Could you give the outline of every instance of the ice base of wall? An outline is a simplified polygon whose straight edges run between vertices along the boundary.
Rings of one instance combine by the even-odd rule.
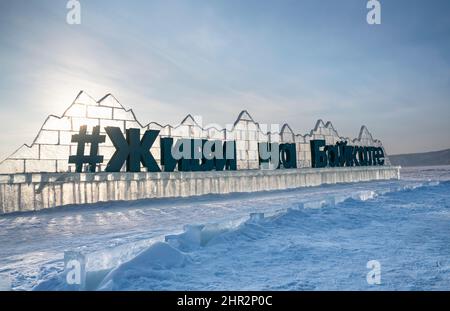
[[[157,198],[198,196],[208,194],[222,194],[240,192],[251,192],[276,190],[341,183],[345,183],[376,180],[400,179],[400,167],[388,166],[381,167],[367,167],[310,169],[310,168],[279,170],[249,170],[210,172],[114,173],[33,173],[0,175],[0,214],[29,211],[34,211],[66,205],[81,204],[88,204],[100,202]]]

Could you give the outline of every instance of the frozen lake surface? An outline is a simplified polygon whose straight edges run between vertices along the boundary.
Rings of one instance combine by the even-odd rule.
[[[402,169],[402,180],[333,185],[272,192],[114,203],[62,208],[40,212],[0,216],[0,287],[11,286],[14,290],[66,289],[62,275],[64,250],[82,251],[87,257],[87,289],[138,290],[396,290],[450,290],[450,166]],[[381,285],[369,285],[365,279],[369,269],[365,266],[369,260],[377,260],[381,265]]]

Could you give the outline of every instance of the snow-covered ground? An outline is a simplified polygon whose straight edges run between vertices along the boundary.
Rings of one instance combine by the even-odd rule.
[[[392,290],[450,290],[450,166],[402,169],[402,180],[333,185],[283,191],[130,202],[122,202],[63,208],[33,213],[0,216],[0,283],[10,281],[13,290],[45,289],[54,290],[67,288],[62,276],[64,250],[81,250],[87,257],[87,289],[140,290],[326,290],[331,289]],[[369,285],[365,279],[369,269],[365,266],[369,260],[378,260],[381,265],[381,285]]]

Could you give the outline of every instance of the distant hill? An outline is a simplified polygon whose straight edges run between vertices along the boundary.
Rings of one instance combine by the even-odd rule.
[[[445,150],[430,152],[409,154],[391,155],[389,157],[392,165],[409,166],[423,166],[446,165],[450,165],[450,149]]]

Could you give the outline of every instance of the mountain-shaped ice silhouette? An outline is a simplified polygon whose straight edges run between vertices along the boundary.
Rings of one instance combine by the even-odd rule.
[[[61,116],[51,115],[47,117],[34,140],[30,145],[24,144],[0,163],[0,174],[44,172],[52,173],[59,172],[74,172],[74,166],[68,163],[69,156],[75,154],[77,146],[72,141],[72,135],[77,134],[81,125],[86,125],[90,132],[94,126],[99,126],[103,134],[106,126],[117,126],[124,132],[130,128],[139,128],[143,131],[148,129],[159,130],[161,137],[168,136],[175,138],[196,138],[222,140],[236,140],[236,145],[239,169],[259,169],[258,142],[276,142],[297,143],[298,167],[311,167],[311,162],[309,144],[310,139],[325,139],[328,144],[334,144],[339,141],[347,141],[349,145],[382,146],[381,142],[373,138],[367,127],[362,126],[358,137],[354,139],[340,136],[331,122],[317,121],[314,128],[307,135],[295,134],[289,125],[285,124],[279,129],[256,122],[248,111],[244,110],[240,112],[236,120],[228,126],[222,127],[215,125],[202,127],[193,116],[189,114],[177,125],[165,125],[155,122],[144,124],[139,121],[132,109],[126,109],[112,94],[108,94],[97,101],[84,91],[80,91],[73,102],[64,112]],[[102,170],[115,151],[111,141],[107,138],[105,143],[99,146],[99,154],[104,156],[104,162],[97,170]],[[160,152],[159,141],[151,149],[152,154],[158,163],[160,159]]]

